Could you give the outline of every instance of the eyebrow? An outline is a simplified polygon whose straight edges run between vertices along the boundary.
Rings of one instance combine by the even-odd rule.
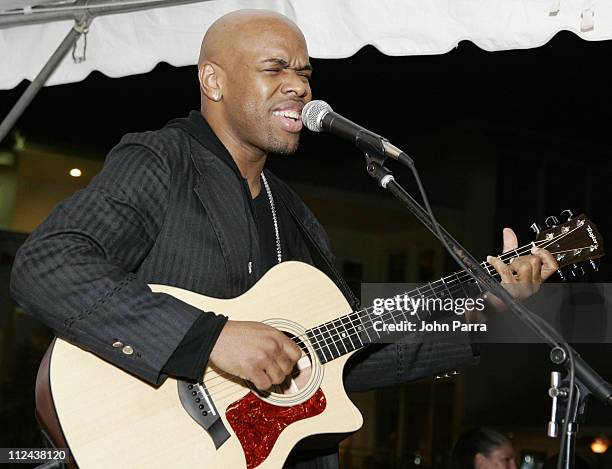
[[[269,58],[262,61],[264,63],[272,63],[283,67],[284,68],[292,68],[286,60],[281,58]],[[295,68],[296,71],[312,71],[313,69],[312,64],[308,63],[302,67],[298,68]]]

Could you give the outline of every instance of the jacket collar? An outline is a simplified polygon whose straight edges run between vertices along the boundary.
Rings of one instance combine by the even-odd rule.
[[[198,177],[194,192],[204,207],[215,232],[224,257],[228,275],[228,284],[234,296],[247,290],[261,274],[257,271],[255,259],[259,258],[259,246],[256,228],[249,207],[249,199],[250,195],[246,181],[242,176],[229,152],[215,134],[199,111],[191,111],[188,117],[172,120],[165,126],[182,129],[196,142],[190,142],[190,156],[197,172]],[[252,274],[249,274],[249,262],[251,262]]]
[[[192,110],[189,114],[187,118],[180,118],[171,120],[165,127],[174,127],[182,129],[201,144],[205,148],[210,150],[211,154],[230,167],[239,179],[243,180],[242,176],[234,160],[228,150],[214,132],[208,123],[199,111]],[[194,159],[194,163],[199,173],[203,174],[203,167],[208,162],[204,159]]]

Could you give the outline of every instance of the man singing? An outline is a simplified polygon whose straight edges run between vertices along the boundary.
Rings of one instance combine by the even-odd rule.
[[[211,297],[233,298],[250,289],[265,272],[278,263],[294,259],[311,264],[328,274],[353,306],[357,302],[335,270],[327,237],[319,222],[292,190],[264,167],[269,153],[290,154],[297,150],[301,128],[301,108],[312,99],[309,82],[312,72],[304,36],[295,24],[282,15],[262,10],[245,10],[231,13],[214,22],[204,37],[197,66],[202,107],[185,118],[173,120],[160,130],[127,135],[110,152],[101,173],[84,189],[59,205],[22,246],[16,259],[11,282],[12,296],[29,312],[51,327],[56,335],[94,353],[153,385],[160,385],[168,375],[199,381],[209,363],[264,390],[283,382],[301,356],[300,348],[279,331],[259,322],[227,320],[222,311],[203,312],[168,295],[150,292],[147,283],[172,285]],[[354,356],[346,371],[345,386],[350,391],[414,380],[476,361],[469,343],[427,342],[371,347]],[[506,284],[529,278],[528,294],[556,270],[555,260],[543,249],[517,259],[509,266],[496,258],[491,261]],[[335,448],[323,451],[291,454],[286,467],[333,468],[339,466]],[[509,230],[504,234],[510,249],[517,241]]]

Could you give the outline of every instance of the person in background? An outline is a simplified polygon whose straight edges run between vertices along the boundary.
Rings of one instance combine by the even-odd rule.
[[[450,460],[450,469],[516,469],[515,455],[513,447],[509,439],[502,434],[494,430],[485,428],[473,428],[460,435],[455,444],[452,450]]]

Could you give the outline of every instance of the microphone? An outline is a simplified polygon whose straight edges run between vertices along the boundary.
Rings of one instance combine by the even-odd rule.
[[[401,150],[392,144],[385,138],[377,134],[366,129],[333,111],[330,105],[324,101],[320,100],[313,100],[304,106],[302,113],[302,121],[305,127],[314,132],[320,132],[325,131],[336,135],[344,139],[354,142],[358,148],[365,152],[374,150],[379,153],[397,160],[409,166],[413,164],[412,159]]]

